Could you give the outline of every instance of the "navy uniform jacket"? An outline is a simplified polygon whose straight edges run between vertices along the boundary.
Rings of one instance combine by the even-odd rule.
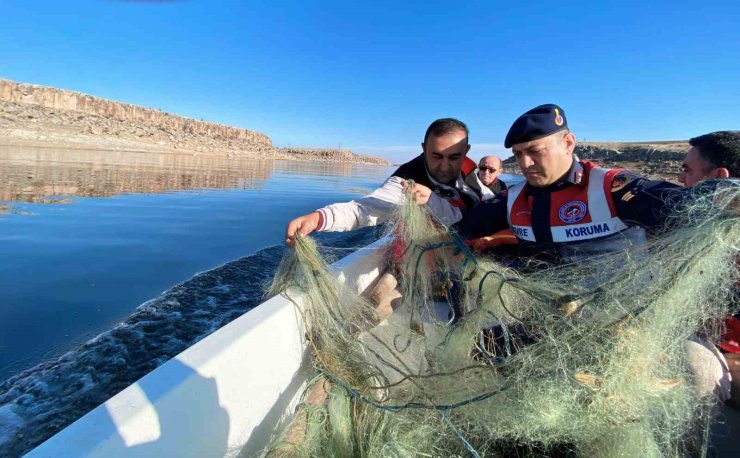
[[[624,170],[616,174],[614,182],[619,181],[619,186],[614,186],[611,193],[617,215],[627,226],[639,226],[649,230],[655,230],[663,227],[669,215],[669,210],[685,198],[686,190],[680,186],[665,181],[651,180],[629,171]],[[531,211],[532,228],[537,242],[523,240],[519,241],[521,255],[527,256],[554,255],[556,259],[545,256],[547,260],[559,260],[555,248],[564,244],[553,242],[550,232],[550,223],[551,213],[559,210],[551,208],[550,197],[552,193],[573,186],[579,186],[578,178],[571,173],[567,180],[542,188],[526,185],[523,192],[533,199]],[[482,237],[509,228],[507,213],[507,192],[495,198],[482,202],[463,213],[463,218],[454,227],[465,239]],[[597,239],[590,243],[598,243]]]

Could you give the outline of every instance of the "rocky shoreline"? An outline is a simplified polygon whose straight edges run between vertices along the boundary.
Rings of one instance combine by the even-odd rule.
[[[604,167],[615,168],[626,168],[650,178],[666,180],[676,182],[681,164],[690,146],[688,141],[679,140],[675,141],[641,142],[581,142],[576,147],[575,153],[581,159],[595,162]],[[519,173],[515,159],[511,157],[504,161],[505,169],[511,173]]]
[[[276,159],[303,161],[345,162],[384,165],[388,162],[380,158],[356,154],[349,150],[305,148],[280,148],[273,146],[270,138],[263,133],[183,117],[155,110],[103,99],[79,93],[0,79],[0,141],[1,145],[120,151],[139,151],[152,153],[218,156],[232,158]]]
[[[376,157],[356,154],[349,150],[286,147],[280,148],[273,146],[270,138],[263,133],[187,118],[153,109],[108,100],[76,92],[0,79],[0,145],[79,149],[83,150],[124,151],[221,157],[355,163],[387,165],[388,161]],[[607,167],[625,167],[650,177],[675,181],[682,161],[689,147],[688,142],[679,140],[651,142],[585,142],[577,144],[576,153],[581,159],[591,160]],[[506,172],[519,173],[513,157],[504,161]]]

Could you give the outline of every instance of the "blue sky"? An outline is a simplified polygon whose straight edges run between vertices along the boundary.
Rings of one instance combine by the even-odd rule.
[[[537,104],[553,102],[563,106],[572,129],[581,140],[624,141],[683,139],[713,130],[740,128],[740,2],[496,2],[315,2],[180,1],[162,2],[80,1],[14,1],[4,2],[0,25],[0,78],[64,88],[264,132],[278,145],[345,147],[402,160],[417,152],[426,126],[436,117],[460,117],[471,128],[472,157],[491,152],[509,155],[500,144],[516,116]]]

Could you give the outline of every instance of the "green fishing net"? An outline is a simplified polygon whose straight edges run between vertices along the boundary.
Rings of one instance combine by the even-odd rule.
[[[277,433],[267,455],[289,451],[294,456],[595,456],[604,457],[683,456],[704,453],[715,397],[698,391],[687,357],[688,339],[717,341],[736,287],[740,228],[738,221],[739,187],[719,187],[710,192],[704,191],[675,206],[666,230],[651,235],[646,245],[597,256],[573,264],[551,265],[506,261],[495,255],[474,255],[457,235],[435,222],[425,206],[417,206],[409,199],[400,208],[388,237],[385,266],[396,276],[401,295],[391,316],[379,318],[374,303],[346,287],[320,255],[312,238],[297,238],[296,248],[284,259],[271,291],[288,295],[303,316],[317,378],[313,381],[327,391],[326,402],[301,407],[310,410],[303,440],[287,443],[283,432]]]

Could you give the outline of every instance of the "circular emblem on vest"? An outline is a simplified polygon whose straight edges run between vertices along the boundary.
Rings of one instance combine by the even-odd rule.
[[[563,222],[568,223],[575,223],[581,221],[585,217],[587,208],[586,204],[580,201],[572,201],[563,205],[559,210],[559,217]]]

